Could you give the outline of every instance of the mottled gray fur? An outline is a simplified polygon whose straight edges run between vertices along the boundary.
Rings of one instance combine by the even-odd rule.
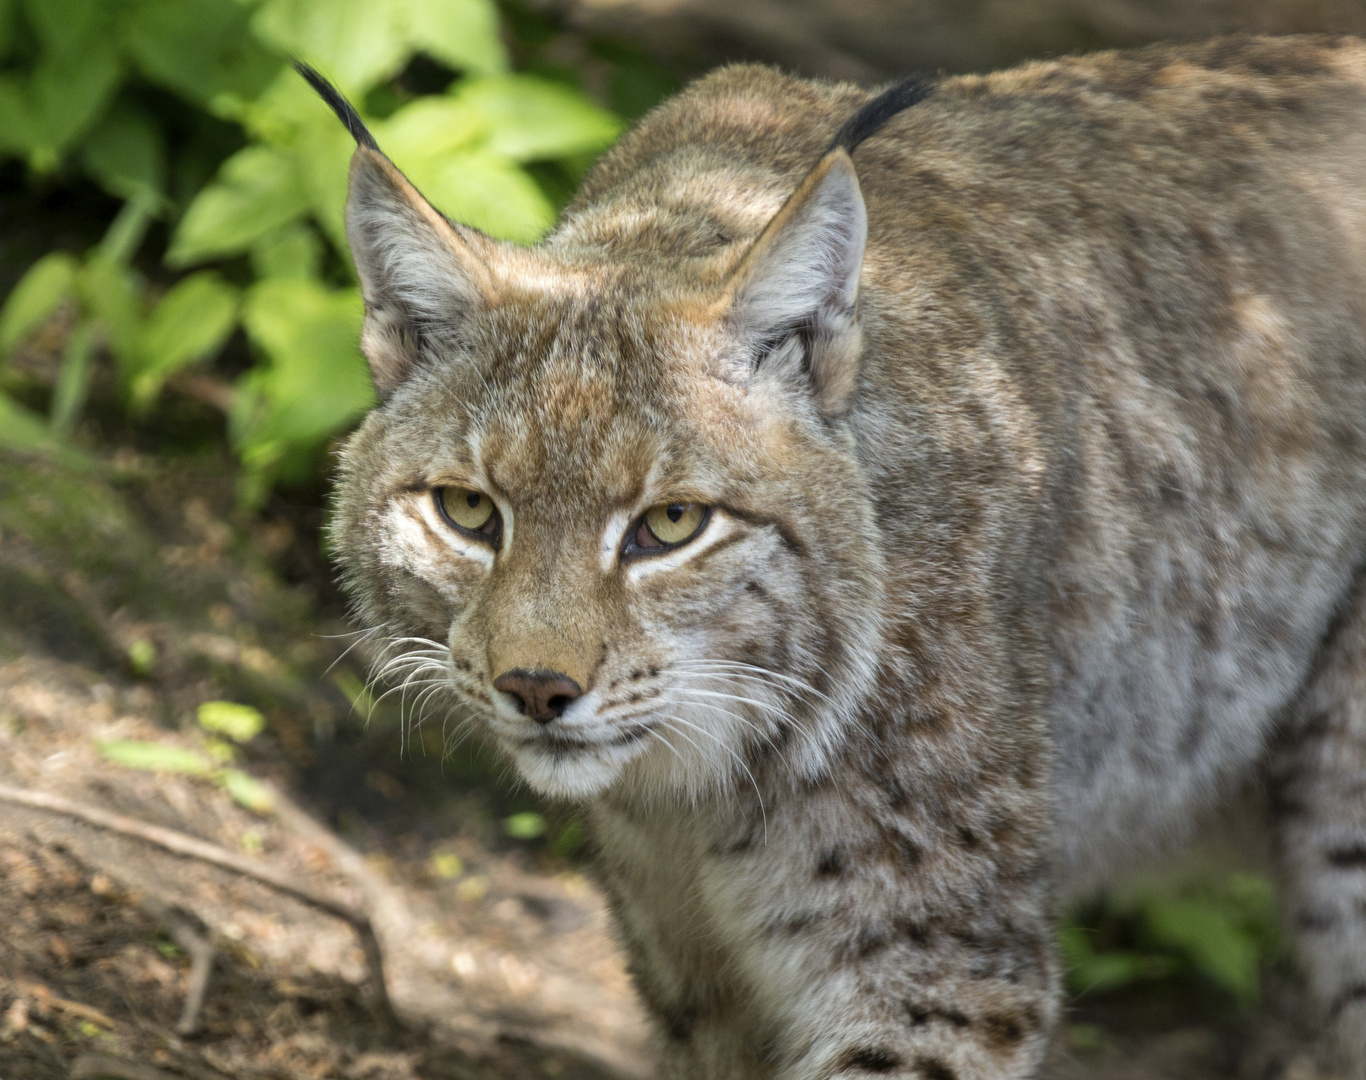
[[[1051,918],[1057,903],[1182,840],[1192,820],[1254,777],[1271,777],[1293,925],[1327,1026],[1325,1069],[1366,1077],[1366,606],[1358,577],[1366,551],[1366,47],[1351,39],[1234,39],[1062,60],[984,77],[949,78],[855,152],[823,155],[835,131],[871,94],[740,66],[708,76],[651,114],[597,165],[557,229],[533,250],[500,245],[438,217],[375,150],[358,150],[348,219],[371,313],[366,343],[386,400],[350,442],[344,458],[334,538],[360,618],[399,639],[394,670],[430,674],[542,791],[583,801],[634,976],[659,1025],[664,1076],[678,1080],[890,1076],[966,1080],[1033,1075],[1059,1010]],[[631,554],[643,512],[672,501],[714,508],[695,539],[674,550]],[[542,723],[492,684],[506,672],[552,673],[583,693]],[[432,489],[486,492],[502,517],[497,543],[442,522]]]

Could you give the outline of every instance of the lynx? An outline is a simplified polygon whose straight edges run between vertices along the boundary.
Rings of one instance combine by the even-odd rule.
[[[1051,919],[1059,902],[1184,839],[1192,822],[1248,781],[1268,785],[1291,925],[1323,1020],[1325,1071],[1366,1077],[1366,541],[1366,44],[1346,38],[1242,39],[1088,56],[871,92],[739,65],[707,76],[650,114],[601,160],[543,243],[517,248],[447,220],[414,190],[335,91],[313,78],[357,138],[346,222],[367,308],[362,344],[381,400],[342,454],[333,539],[358,616],[402,654],[390,668],[430,676],[539,792],[581,804],[636,984],[657,1024],[663,1076],[683,1080],[889,1076],[958,1080],[1035,1076],[1060,1007]]]

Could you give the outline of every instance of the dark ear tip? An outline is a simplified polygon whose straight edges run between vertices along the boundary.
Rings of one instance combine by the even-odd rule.
[[[842,148],[851,154],[862,142],[875,133],[897,114],[923,101],[933,93],[934,87],[933,81],[917,76],[912,76],[896,84],[869,102],[845,122],[832,141],[829,149]]]
[[[378,151],[378,145],[352,105],[332,84],[308,64],[294,57],[291,62],[293,67],[310,85],[328,105],[342,122],[359,146]]]

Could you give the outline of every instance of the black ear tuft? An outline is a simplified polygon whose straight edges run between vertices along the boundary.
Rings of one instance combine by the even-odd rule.
[[[374,150],[378,150],[377,143],[362,121],[354,108],[336,88],[308,64],[296,59],[291,62],[295,69],[315,90],[336,114],[359,145]]]
[[[841,127],[827,151],[842,148],[851,154],[858,145],[873,134],[898,113],[923,101],[933,93],[934,83],[917,76],[912,76],[896,84],[864,106]]]

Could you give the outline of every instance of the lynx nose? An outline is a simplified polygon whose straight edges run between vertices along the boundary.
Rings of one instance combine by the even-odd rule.
[[[507,671],[495,679],[493,684],[495,688],[516,698],[520,709],[524,714],[542,724],[547,724],[559,717],[572,701],[582,695],[583,691],[577,682],[562,673],[543,670],[530,670],[518,668]]]

